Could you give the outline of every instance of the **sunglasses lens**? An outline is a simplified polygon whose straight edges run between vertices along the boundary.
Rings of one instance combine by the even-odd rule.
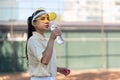
[[[36,19],[42,22],[44,22],[49,21],[49,17],[47,16],[41,16]]]

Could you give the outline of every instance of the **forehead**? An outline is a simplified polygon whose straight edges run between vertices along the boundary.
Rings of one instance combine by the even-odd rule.
[[[48,14],[41,14],[43,15],[39,15],[38,17],[48,17]]]

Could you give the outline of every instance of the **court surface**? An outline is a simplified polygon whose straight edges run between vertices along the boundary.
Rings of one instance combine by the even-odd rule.
[[[66,77],[60,74],[57,74],[57,80],[120,80],[120,70],[116,69],[118,70],[114,69],[112,70],[87,70],[81,71],[83,70],[79,71],[71,71],[71,74],[70,75]],[[0,80],[29,80],[29,78],[30,78],[28,73],[15,73],[13,74],[0,74]]]

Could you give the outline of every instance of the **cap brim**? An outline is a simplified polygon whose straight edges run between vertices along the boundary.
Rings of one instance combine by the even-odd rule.
[[[56,13],[54,12],[50,12],[49,14],[48,12],[49,18],[50,22],[51,21],[56,19]]]

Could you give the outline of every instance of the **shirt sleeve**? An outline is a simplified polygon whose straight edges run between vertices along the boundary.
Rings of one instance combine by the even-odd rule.
[[[42,44],[42,41],[41,41],[34,39],[35,40],[31,39],[28,41],[28,46],[31,54],[33,54],[40,62],[41,60],[43,55],[42,54],[45,49]]]

